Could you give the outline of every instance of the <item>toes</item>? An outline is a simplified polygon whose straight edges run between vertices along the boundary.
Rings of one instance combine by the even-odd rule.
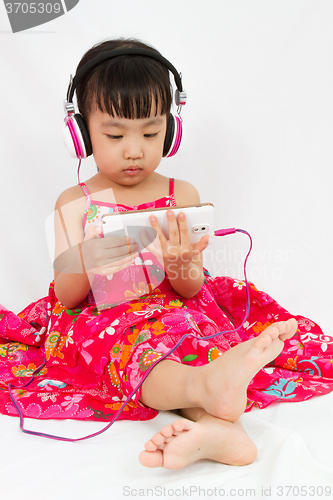
[[[298,323],[296,319],[294,318],[290,318],[289,320],[285,322],[286,325],[285,330],[280,336],[281,340],[285,340],[291,338],[296,332],[298,328]]]
[[[286,321],[281,321],[272,324],[270,328],[269,326],[271,337],[274,339],[281,336],[283,334],[284,334],[287,328],[287,324]]]
[[[296,319],[294,318],[290,318],[287,322],[287,328],[289,333],[291,333],[295,334],[298,328],[298,323]]]
[[[169,442],[176,433],[174,428],[172,424],[169,424],[161,429],[161,431],[155,434],[145,445],[145,449],[148,451],[154,451],[158,448]]]
[[[157,451],[158,445],[153,442],[153,440],[149,440],[149,441],[145,443],[144,447],[146,451],[151,452]]]
[[[156,448],[154,449],[157,449],[157,447],[162,445],[164,444],[166,439],[164,435],[162,434],[162,430],[161,432],[155,434],[148,443],[151,442],[154,444],[155,444]]]
[[[186,419],[179,419],[172,424],[175,431],[178,433],[192,429],[194,425],[194,422],[191,421]]]
[[[287,326],[285,321],[281,321],[277,322],[272,325],[272,329],[274,328],[278,330],[278,334],[280,335],[284,333],[286,330]]]
[[[163,454],[161,451],[157,450],[157,451],[152,453],[147,451],[144,451],[140,453],[139,458],[140,463],[144,466],[150,468],[162,467],[163,465]]]
[[[272,342],[273,339],[278,337],[279,331],[274,327],[269,327],[269,331],[268,329],[264,331],[262,335],[258,338],[258,345],[263,349],[267,348]]]
[[[190,425],[193,423],[185,419],[181,419],[176,421],[172,424],[170,424],[162,428],[160,432],[156,433],[145,445],[145,450],[149,452],[155,452],[158,448],[162,449],[163,445],[169,443],[173,437],[186,430],[188,430],[193,427]]]
[[[168,424],[170,425],[167,425],[161,429],[160,434],[161,434],[165,437],[163,438],[168,438],[172,437],[174,433],[174,429],[173,424]]]
[[[139,460],[141,464],[148,468],[163,467],[164,465],[164,453],[167,445],[178,435],[184,431],[189,430],[193,427],[194,423],[185,419],[180,419],[171,424],[164,427],[149,440],[145,445],[145,451],[141,452],[139,456]]]
[[[285,331],[287,327],[286,322],[282,321],[282,322],[273,323],[264,330],[259,337],[256,338],[255,347],[260,350],[265,350],[271,346],[279,347],[283,348],[283,344],[282,340],[284,340],[283,336]]]
[[[268,327],[266,329],[263,333],[264,335],[262,336],[265,336],[265,334],[270,336],[272,340],[274,340],[279,337],[280,338],[285,335],[289,332],[290,328],[288,321],[290,320],[286,321],[282,321],[276,322],[272,324]]]
[[[277,329],[276,324],[268,326],[257,339],[256,346],[261,349],[265,349],[271,345],[272,341],[279,337],[280,332],[278,328]]]
[[[286,321],[280,321],[272,324],[263,332],[261,337],[262,341],[268,343],[264,347],[268,346],[270,342],[268,338],[269,336],[273,340],[279,337],[282,341],[292,337],[296,333],[298,326],[297,320],[295,318],[291,318]]]

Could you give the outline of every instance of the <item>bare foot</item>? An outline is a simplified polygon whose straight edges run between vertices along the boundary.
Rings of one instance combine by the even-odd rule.
[[[180,469],[200,459],[209,459],[228,465],[246,465],[251,463],[256,459],[257,453],[256,446],[246,433],[239,421],[232,423],[207,415],[195,422],[185,419],[180,419],[171,424],[164,427],[145,444],[145,450],[139,456],[140,463],[146,467],[163,467],[167,469]]]
[[[266,328],[259,336],[235,346],[210,363],[201,367],[202,372],[200,376],[201,383],[196,386],[197,393],[196,406],[203,408],[209,414],[221,419],[235,422],[245,410],[247,398],[247,387],[258,371],[280,354],[286,339],[291,337],[295,334],[298,325],[295,319],[275,323]]]

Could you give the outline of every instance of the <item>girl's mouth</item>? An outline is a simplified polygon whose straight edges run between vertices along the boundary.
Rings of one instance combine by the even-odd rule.
[[[124,170],[124,172],[128,175],[132,175],[132,176],[137,174],[141,169],[139,166],[131,166]]]

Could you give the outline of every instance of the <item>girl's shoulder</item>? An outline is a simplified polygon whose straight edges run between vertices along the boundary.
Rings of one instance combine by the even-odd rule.
[[[77,185],[67,189],[61,193],[56,202],[55,209],[55,215],[56,219],[60,218],[60,220],[66,224],[67,230],[73,230],[73,227],[81,227],[86,203],[85,196],[81,186]]]
[[[200,197],[198,192],[196,188],[190,183],[186,181],[178,179],[174,179],[174,195],[177,205],[181,206],[184,205],[188,205],[200,203]]]
[[[80,185],[75,185],[75,186],[68,188],[60,194],[56,202],[56,208],[59,208],[70,203],[75,203],[75,205],[79,205],[84,204],[85,199],[85,195]]]

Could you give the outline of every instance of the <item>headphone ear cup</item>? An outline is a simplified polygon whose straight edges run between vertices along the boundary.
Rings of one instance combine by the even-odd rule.
[[[92,154],[92,147],[88,130],[84,119],[79,113],[74,115],[69,115],[65,120],[65,124],[63,136],[64,141],[67,148],[69,152],[72,157],[82,159],[87,157]]]
[[[182,137],[182,123],[179,117],[174,115],[170,113],[168,121],[163,151],[163,157],[169,157],[174,156],[179,149]]]
[[[85,151],[85,157],[92,155],[92,146],[91,142],[90,137],[86,123],[84,119],[81,115],[77,113],[74,116],[81,133],[83,143]]]

